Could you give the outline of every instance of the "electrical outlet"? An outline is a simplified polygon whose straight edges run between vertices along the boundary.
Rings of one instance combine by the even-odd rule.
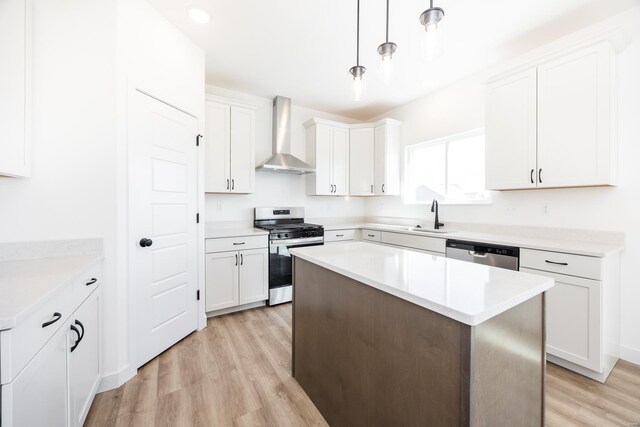
[[[222,213],[223,208],[222,204],[218,204],[217,203],[216,208],[217,213]]]
[[[549,213],[549,204],[546,204],[546,203],[542,205],[542,214],[544,215],[548,215]]]
[[[515,205],[513,204],[509,204],[511,205],[507,205],[505,209],[505,215],[509,216],[513,216],[516,215],[517,210]]]

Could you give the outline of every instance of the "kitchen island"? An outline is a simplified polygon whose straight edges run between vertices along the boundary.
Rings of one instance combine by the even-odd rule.
[[[331,426],[384,426],[405,425],[428,426],[479,425],[496,426],[543,425],[544,411],[545,338],[544,293],[554,285],[550,278],[464,262],[409,250],[361,242],[349,242],[290,250],[294,258],[293,351],[293,375]]]

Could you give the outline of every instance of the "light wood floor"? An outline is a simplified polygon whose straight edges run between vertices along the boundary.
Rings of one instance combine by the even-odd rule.
[[[137,376],[118,389],[97,395],[87,419],[86,426],[326,426],[326,422],[294,379],[290,376],[291,340],[291,304],[257,309],[210,319],[207,329],[191,335],[140,369]],[[548,364],[546,396],[547,426],[589,425],[593,426],[630,425],[640,426],[640,366],[620,361],[605,385],[595,382],[552,364]]]

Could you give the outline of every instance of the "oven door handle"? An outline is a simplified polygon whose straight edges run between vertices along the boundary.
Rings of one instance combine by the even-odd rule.
[[[317,243],[323,243],[324,239],[323,237],[318,237],[316,238],[301,238],[297,239],[277,240],[272,240],[271,243],[272,246],[288,246],[303,245]]]

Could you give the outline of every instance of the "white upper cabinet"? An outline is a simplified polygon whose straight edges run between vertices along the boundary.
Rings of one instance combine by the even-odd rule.
[[[610,41],[602,41],[554,57],[531,68],[491,82],[487,86],[486,109],[486,177],[487,189],[500,190],[615,185],[617,169],[616,100],[614,71],[615,52]]]
[[[253,193],[255,186],[255,109],[247,106],[233,105],[207,100],[205,107],[205,170],[206,178],[205,191],[209,193]]]
[[[355,196],[374,195],[374,129],[370,127],[365,128],[350,129],[350,159],[349,166],[350,194]]]
[[[321,195],[344,196],[349,194],[349,130],[344,125],[319,122],[313,120],[306,122],[307,132],[307,161],[317,172],[307,175],[307,194],[312,195]]]
[[[488,85],[486,95],[486,188],[490,190],[535,188],[537,180],[536,176],[537,136],[537,106],[536,99],[537,95],[536,68],[516,74]]]
[[[30,92],[31,82],[30,78],[31,38],[31,0],[1,0],[0,5],[0,159],[0,175],[19,177],[28,177],[30,173]]]
[[[374,130],[374,195],[400,195],[400,123],[390,120],[385,120],[384,123],[377,125]]]
[[[613,53],[609,43],[604,42],[538,66],[538,167],[539,171],[538,187],[561,187],[611,185],[615,183],[616,144],[614,115],[615,107],[612,86],[612,61]]]

